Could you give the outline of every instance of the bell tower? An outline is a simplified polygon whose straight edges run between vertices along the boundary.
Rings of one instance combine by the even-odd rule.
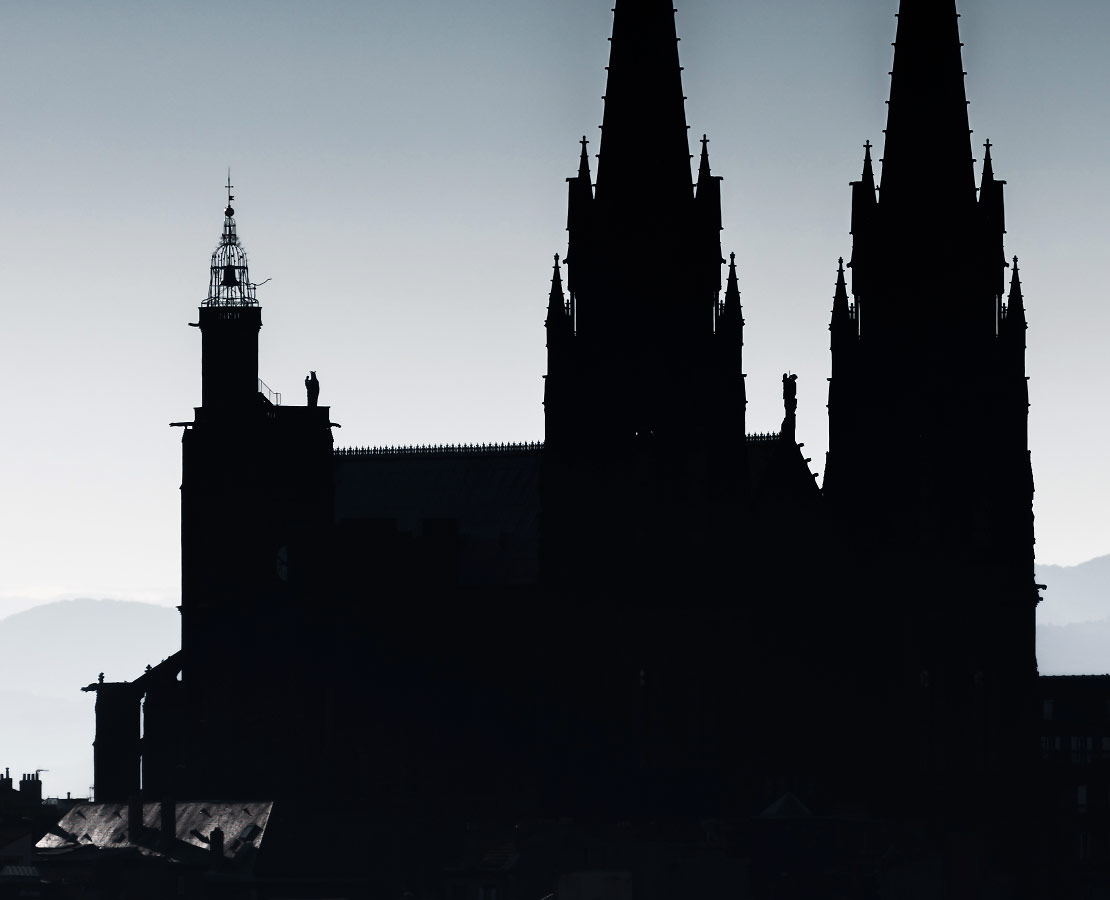
[[[229,179],[223,230],[210,262],[209,287],[196,323],[202,334],[202,401],[192,422],[184,422],[181,495],[182,613],[182,682],[197,736],[181,736],[186,745],[204,733],[222,736],[208,750],[199,745],[183,756],[190,761],[184,786],[218,795],[225,781],[234,775],[237,789],[262,796],[276,784],[278,765],[293,765],[293,760],[275,755],[268,764],[244,768],[235,754],[250,754],[236,736],[281,729],[302,714],[303,666],[312,665],[296,644],[324,604],[306,604],[305,598],[318,596],[326,575],[321,549],[334,522],[334,499],[330,408],[318,404],[286,405],[257,378],[261,310],[237,231]],[[271,685],[248,710],[231,701],[235,685],[261,681]],[[299,744],[294,733],[275,741],[293,751]]]

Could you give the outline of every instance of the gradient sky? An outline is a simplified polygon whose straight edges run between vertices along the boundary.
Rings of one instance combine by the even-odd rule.
[[[221,226],[225,169],[232,167],[239,230],[263,304],[260,376],[289,402],[304,403],[303,375],[316,368],[342,445],[537,440],[543,437],[544,317],[552,254],[565,252],[566,177],[575,174],[581,134],[596,154],[611,23],[610,0],[459,0],[135,3],[0,3],[0,219],[1,363],[7,372],[0,463],[0,616],[49,598],[81,596],[178,602],[180,433],[166,424],[188,418],[200,395],[199,334],[191,329]],[[707,131],[714,173],[724,176],[724,248],[737,253],[744,301],[750,429],[776,430],[782,417],[781,374],[799,373],[799,438],[820,471],[827,442],[828,323],[837,259],[850,254],[848,182],[859,176],[864,140],[882,144],[897,0],[679,0],[677,17],[692,146]],[[997,177],[1007,179],[1007,254],[1020,256],[1030,326],[1031,430],[1040,562],[1069,564],[1110,552],[1110,476],[1103,461],[1110,431],[1110,315],[1103,268],[1110,227],[1108,4],[1101,0],[963,0],[961,21],[975,144],[991,139]],[[625,263],[650,267],[655,247]]]

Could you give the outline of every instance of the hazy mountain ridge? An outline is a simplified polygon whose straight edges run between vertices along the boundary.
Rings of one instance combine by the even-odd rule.
[[[1038,609],[1038,624],[1060,626],[1085,622],[1096,622],[1110,618],[1110,555],[1105,555],[1074,566],[1035,565],[1036,580],[1048,587],[1042,592],[1043,600]]]
[[[179,648],[179,616],[175,609],[132,601],[80,599],[53,602],[0,619],[0,686],[71,699],[80,687],[96,680],[99,673],[104,671],[107,681],[131,680],[141,674],[147,664],[154,665]]]

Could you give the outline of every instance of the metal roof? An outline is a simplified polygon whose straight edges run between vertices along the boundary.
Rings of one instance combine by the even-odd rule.
[[[128,832],[128,803],[82,803],[77,805],[35,845],[37,850],[59,850],[92,847],[103,849],[137,849],[145,855],[176,857],[188,847],[209,851],[212,831],[218,827],[224,834],[224,858],[235,859],[251,848],[258,849],[262,844],[273,806],[272,801],[219,802],[184,802],[176,804],[176,839],[171,846],[161,840],[161,802],[143,803],[143,832],[136,841]]]

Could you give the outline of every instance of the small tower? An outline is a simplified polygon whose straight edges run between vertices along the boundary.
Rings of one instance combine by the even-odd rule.
[[[220,240],[211,257],[209,289],[200,309],[199,323],[202,333],[202,408],[207,412],[227,412],[246,408],[258,401],[258,334],[261,327],[261,311],[256,299],[255,286],[250,280],[246,253],[238,239],[230,176],[227,183],[228,198]]]

